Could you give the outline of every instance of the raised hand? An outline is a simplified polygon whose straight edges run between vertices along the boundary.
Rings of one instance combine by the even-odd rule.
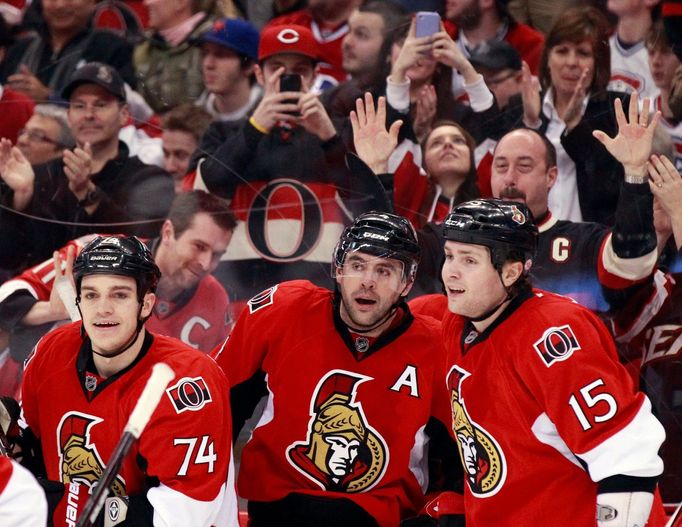
[[[300,116],[294,120],[303,127],[306,131],[319,137],[322,141],[326,141],[332,138],[336,135],[336,131],[330,118],[320,100],[318,96],[312,93],[304,93],[300,96],[298,105]]]
[[[86,142],[83,148],[76,147],[72,150],[64,150],[63,154],[64,170],[68,180],[68,187],[78,200],[84,199],[92,186],[90,180],[93,162],[93,156],[90,143]]]
[[[408,79],[406,72],[420,60],[431,60],[426,57],[431,53],[432,39],[430,36],[415,38],[415,19],[413,18],[407,35],[399,54],[392,67],[390,75],[390,81],[396,84],[404,84]]]
[[[360,98],[356,99],[356,110],[350,112],[350,117],[356,154],[377,174],[386,172],[389,158],[397,145],[399,131],[402,121],[398,120],[391,125],[390,130],[386,130],[386,102],[384,97],[379,97],[376,110],[371,93],[365,93],[364,100]]]
[[[603,131],[597,130],[593,131],[593,136],[602,143],[613,157],[623,165],[626,175],[632,175],[646,177],[646,163],[651,153],[654,131],[661,117],[660,112],[656,112],[649,123],[649,114],[650,102],[648,98],[644,99],[641,113],[638,109],[638,92],[633,92],[630,97],[628,113],[628,119],[626,119],[620,98],[615,100],[615,110],[618,127],[618,134],[612,139]]]
[[[413,121],[413,129],[418,142],[421,143],[431,129],[436,114],[437,106],[437,94],[434,86],[429,84],[422,87],[419,92],[415,107],[415,113]]]
[[[584,68],[577,83],[574,91],[566,107],[560,116],[566,125],[566,131],[569,132],[579,123],[582,118],[582,105],[586,95],[588,86],[591,81],[588,68]]]
[[[294,119],[293,114],[299,111],[298,103],[301,92],[279,92],[279,84],[280,78],[285,71],[285,67],[281,67],[274,71],[264,83],[264,95],[251,117],[260,128],[268,132],[280,121],[287,121],[292,122]]]
[[[682,247],[682,177],[677,169],[667,157],[663,155],[652,155],[647,165],[647,170],[649,177],[649,185],[657,203],[663,210],[667,214],[675,239],[678,248]]]
[[[523,109],[523,121],[526,126],[535,128],[539,126],[540,122],[540,114],[541,104],[539,79],[532,74],[527,63],[523,60],[522,65],[521,90]]]
[[[0,141],[0,176],[14,193],[13,202],[13,208],[17,210],[23,210],[29,203],[33,195],[35,176],[33,169],[31,165],[20,150],[8,139],[2,138]]]
[[[36,102],[46,102],[49,98],[50,92],[48,88],[30,71],[26,65],[22,64],[19,69],[19,72],[9,76],[7,80],[9,87],[15,90],[23,93],[31,98]]]

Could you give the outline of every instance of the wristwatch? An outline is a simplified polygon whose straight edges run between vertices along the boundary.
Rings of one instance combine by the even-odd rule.
[[[85,197],[78,202],[79,206],[83,207],[87,207],[95,204],[101,200],[102,194],[99,188],[95,187],[94,189],[88,191]]]
[[[646,175],[625,175],[623,180],[627,183],[634,184],[642,184],[646,183],[648,179]]]

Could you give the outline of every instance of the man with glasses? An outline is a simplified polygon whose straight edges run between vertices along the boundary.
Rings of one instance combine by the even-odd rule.
[[[68,121],[76,141],[74,150],[65,150],[62,159],[56,159],[46,164],[32,167],[21,151],[6,140],[0,140],[0,175],[4,181],[1,191],[0,202],[15,211],[4,209],[0,213],[0,242],[1,266],[25,267],[49,257],[54,249],[77,237],[94,232],[115,232],[151,237],[157,232],[168,211],[174,195],[173,181],[169,174],[158,167],[145,164],[136,157],[130,156],[127,146],[119,141],[118,134],[129,118],[129,111],[125,101],[124,83],[116,70],[106,64],[92,62],[75,71],[61,94],[69,103]]]
[[[40,104],[35,107],[32,115],[18,135],[16,145],[31,165],[46,163],[56,158],[61,158],[64,149],[71,149],[76,145],[68,122],[66,110],[59,106],[51,104]]]

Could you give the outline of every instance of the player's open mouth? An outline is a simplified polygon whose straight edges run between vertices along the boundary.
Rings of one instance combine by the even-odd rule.
[[[376,304],[376,301],[374,300],[363,298],[356,298],[355,301],[360,304],[363,305],[372,305]]]
[[[96,322],[98,323],[94,323],[94,326],[98,328],[108,328],[117,326],[120,324],[113,322]]]

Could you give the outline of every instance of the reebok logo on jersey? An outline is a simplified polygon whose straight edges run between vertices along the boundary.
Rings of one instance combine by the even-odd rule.
[[[175,409],[178,414],[186,410],[193,411],[198,411],[204,406],[212,400],[208,387],[202,377],[190,378],[186,377],[181,379],[173,386],[167,389],[166,392],[171,400]]]
[[[570,357],[574,351],[581,349],[573,331],[569,325],[565,325],[560,327],[553,327],[546,330],[541,338],[534,343],[534,347],[544,362],[547,367],[549,367],[556,362],[564,361]]]

